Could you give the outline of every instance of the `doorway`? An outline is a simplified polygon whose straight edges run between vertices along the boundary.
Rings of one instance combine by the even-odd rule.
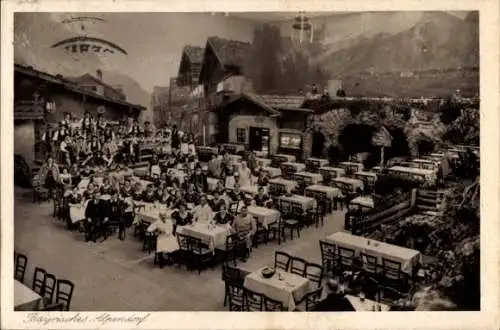
[[[251,127],[249,129],[249,149],[253,151],[261,151],[267,153],[269,153],[269,128]]]
[[[312,141],[311,156],[315,158],[323,158],[324,153],[324,149],[325,137],[323,133],[319,132],[314,132],[312,136]]]

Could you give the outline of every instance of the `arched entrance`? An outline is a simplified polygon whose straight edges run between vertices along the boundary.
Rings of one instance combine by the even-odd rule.
[[[311,156],[315,158],[322,158],[324,154],[324,150],[325,138],[324,134],[320,132],[314,132],[312,135],[312,141]]]

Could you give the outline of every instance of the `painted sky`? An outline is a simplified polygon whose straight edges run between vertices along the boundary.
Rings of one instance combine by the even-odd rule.
[[[129,76],[136,80],[146,92],[151,92],[156,85],[165,86],[169,84],[169,79],[177,73],[182,48],[185,44],[204,46],[207,37],[212,36],[248,41],[252,39],[252,32],[255,26],[264,22],[278,22],[286,35],[290,30],[290,22],[282,21],[294,17],[294,13],[242,13],[225,15],[221,14],[214,15],[209,13],[85,13],[84,16],[92,16],[104,19],[107,23],[86,24],[86,32],[94,36],[99,36],[120,46],[128,52],[128,56],[101,57],[89,56],[72,57],[62,50],[55,50],[50,47],[58,41],[82,33],[79,24],[62,24],[65,19],[76,16],[83,16],[76,13],[16,13],[14,25],[15,58],[17,62],[24,63],[54,74],[75,75],[87,72],[93,72],[97,69],[116,71]],[[354,38],[362,34],[368,36],[381,32],[388,33],[396,33],[409,27],[417,21],[421,12],[379,12],[334,15],[328,18],[322,16],[314,19],[319,23],[327,22],[328,28],[327,42],[333,47],[350,38]],[[462,18],[467,13],[453,13]]]

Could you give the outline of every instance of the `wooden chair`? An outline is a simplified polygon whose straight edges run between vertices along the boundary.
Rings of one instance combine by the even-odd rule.
[[[382,258],[382,268],[383,276],[388,280],[392,280],[397,281],[401,279],[401,264],[400,262],[396,262],[385,258]]]
[[[285,311],[284,307],[283,302],[272,299],[266,296],[264,296],[264,310],[268,312],[276,312]]]
[[[346,248],[338,246],[337,249],[338,257],[340,262],[340,266],[346,270],[351,270],[353,265],[353,259],[355,255],[355,253],[354,249]]]
[[[48,311],[46,312],[53,311],[64,311],[64,304],[62,303],[52,303],[54,304],[45,305],[38,311]]]
[[[176,235],[179,247],[177,262],[179,265],[184,264],[188,269],[188,270],[192,268],[192,254],[190,246],[190,237],[186,235],[178,233],[176,233]]]
[[[264,300],[265,300],[264,296],[260,294],[247,289],[244,290],[245,294],[245,303],[244,303],[246,312],[247,311],[264,311]]]
[[[227,264],[223,264],[222,273],[222,280],[224,281],[225,285],[225,293],[224,302],[223,306],[225,307],[230,294],[230,285],[236,285],[241,286],[243,285],[243,281],[241,277],[240,270],[237,268],[228,266]]]
[[[14,278],[23,284],[28,260],[26,256],[22,254],[18,253],[16,257]]]
[[[284,238],[284,231],[283,220],[281,215],[280,213],[280,218],[275,222],[268,226],[268,240],[271,239],[273,240],[276,239],[278,240],[278,245],[282,244],[281,243],[282,238]],[[270,237],[271,235],[272,233],[272,238]]]
[[[306,294],[300,301],[296,302],[296,306],[300,306],[303,302],[305,304],[304,309],[306,311],[313,311],[317,305],[320,301],[322,292],[324,287],[320,287]]]
[[[333,272],[337,265],[337,258],[336,249],[335,245],[332,244],[325,241],[320,240],[320,247],[322,260],[322,264],[324,271],[324,272],[328,273],[329,272]]]
[[[323,268],[322,266],[315,263],[307,263],[306,265],[304,274],[306,278],[308,278],[312,283],[316,285],[317,288],[321,287],[322,282],[323,278]]]
[[[56,291],[56,303],[61,303],[65,306],[62,308],[66,311],[69,311],[73,292],[74,290],[74,284],[70,281],[63,279],[59,279],[57,280]]]
[[[45,295],[44,294],[45,279],[46,271],[40,267],[36,267],[35,270],[33,277],[32,289],[41,296]]]
[[[45,273],[44,278],[44,292],[43,296],[44,300],[48,303],[52,303],[53,300],[56,287],[57,281],[56,277],[53,274]]]
[[[366,281],[363,287],[363,291],[365,295],[366,298],[375,301],[379,301],[380,290],[380,286],[378,281],[374,278],[370,276],[366,276]]]
[[[190,237],[190,250],[192,254],[193,262],[193,267],[198,270],[198,274],[200,274],[203,267],[213,262],[213,253],[211,249],[206,248],[204,244],[202,244],[201,240],[196,238]]]
[[[291,256],[289,254],[282,251],[275,251],[275,255],[274,268],[276,269],[280,269],[286,271],[288,271],[290,264],[291,260]]]
[[[229,311],[243,311],[246,309],[245,300],[246,302],[245,293],[246,292],[242,285],[234,284],[236,283],[232,283],[227,286],[227,295],[229,302]]]
[[[296,257],[291,257],[290,262],[290,273],[304,277],[306,268],[307,263],[304,259]]]
[[[368,273],[373,275],[377,274],[379,268],[377,261],[377,257],[361,252],[360,255],[363,262],[363,269]]]
[[[239,238],[238,234],[234,233],[227,236],[225,242],[226,243],[222,246],[216,247],[216,254],[218,254],[224,263],[227,263],[232,261],[234,266],[238,265],[237,264],[236,260],[238,252],[238,248],[237,250]]]

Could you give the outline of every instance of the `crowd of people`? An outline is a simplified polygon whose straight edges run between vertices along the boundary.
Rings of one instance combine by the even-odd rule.
[[[86,114],[80,128],[71,129],[61,123],[61,131],[65,134],[63,139],[57,131],[50,143],[59,151],[59,158],[50,153],[38,173],[38,181],[47,187],[54,199],[64,200],[64,216],[70,229],[78,228],[85,232],[85,241],[106,240],[117,227],[119,240],[125,239],[127,228],[137,223],[136,208],[145,203],[173,211],[169,215],[173,228],[168,228],[165,213],[147,229],[158,234],[159,244],[164,240],[173,240],[179,227],[195,223],[205,223],[227,225],[248,243],[243,259],[247,258],[250,252],[252,237],[256,230],[255,220],[248,213],[246,207],[252,205],[274,207],[264,188],[268,181],[267,175],[259,168],[252,153],[246,157],[247,161],[232,159],[233,155],[220,148],[207,163],[201,164],[191,139],[173,127],[157,131],[154,136],[162,138],[159,148],[154,150],[144,174],[136,175],[126,156],[132,154],[133,148],[126,144],[111,154],[109,144],[119,145],[123,134],[107,125],[95,123],[94,128],[88,128],[86,122],[90,117]],[[252,184],[258,184],[258,193],[252,196],[244,194],[240,187]],[[80,219],[72,219],[71,208],[84,208],[84,216]],[[134,121],[131,126],[136,128],[127,136],[141,137],[143,133]],[[75,141],[89,141],[87,151],[82,154]],[[217,180],[217,184],[209,190],[208,177]],[[152,126],[146,123],[144,131]],[[234,206],[239,212],[232,212]]]

